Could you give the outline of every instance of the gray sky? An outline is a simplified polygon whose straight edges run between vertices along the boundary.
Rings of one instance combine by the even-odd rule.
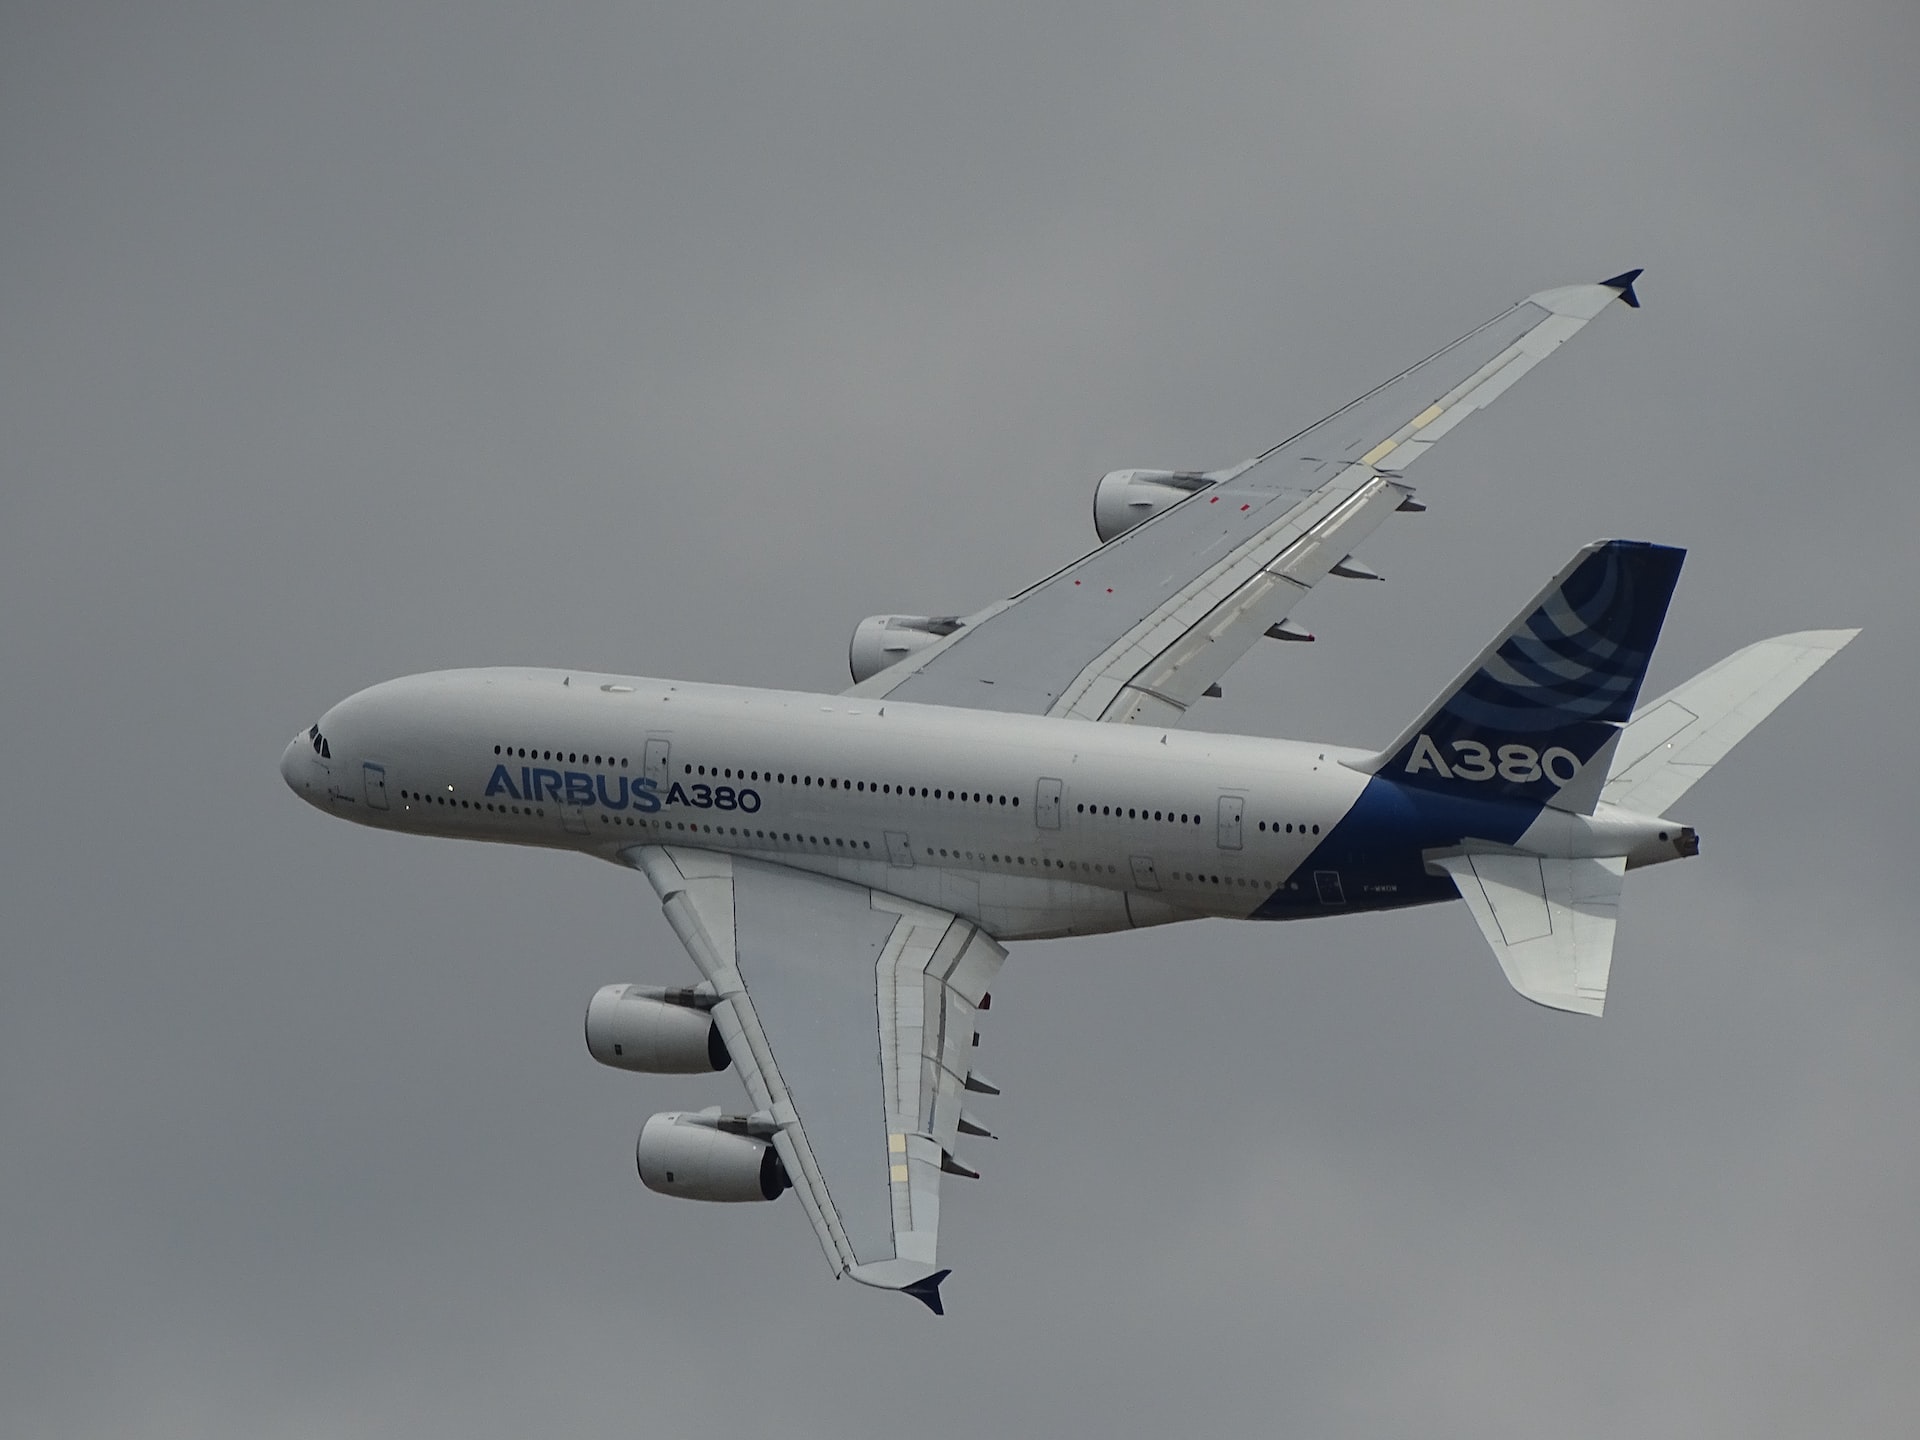
[[[1154,7],[244,5],[68,1],[0,8],[0,727],[11,766],[0,852],[0,1433],[25,1437],[456,1437],[591,1433],[831,1436],[1133,1433],[1607,1437],[1909,1435],[1920,1406],[1920,1078],[1914,630],[1920,13],[1907,1]],[[1629,885],[1609,1017],[1593,1025],[1515,999],[1461,906],[1290,927],[1217,924],[1014,948],[980,1055],[1005,1094],[943,1213],[949,1318],[831,1279],[798,1205],[704,1208],[649,1195],[632,1175],[632,1137],[651,1110],[735,1100],[733,1077],[647,1080],[593,1065],[579,1015],[597,984],[693,975],[641,879],[582,859],[380,835],[325,821],[285,792],[274,767],[288,736],[351,690],[408,670],[497,662],[563,663],[733,682],[840,688],[850,627],[868,612],[971,610],[1090,546],[1090,487],[1108,467],[1226,464],[1301,426],[1531,290],[1642,265],[1644,311],[1616,309],[1421,465],[1425,516],[1395,520],[1365,552],[1391,583],[1323,587],[1300,613],[1322,642],[1249,659],[1206,721],[1216,728],[1383,743],[1582,542],[1616,534],[1692,547],[1652,684],[1661,687],[1766,633],[1860,623],[1867,633],[1685,802],[1706,853]]]

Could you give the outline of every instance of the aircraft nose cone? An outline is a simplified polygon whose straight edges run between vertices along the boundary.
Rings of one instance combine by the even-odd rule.
[[[306,735],[298,735],[287,747],[283,754],[279,767],[283,780],[297,794],[302,794],[309,776],[308,756],[305,751]]]

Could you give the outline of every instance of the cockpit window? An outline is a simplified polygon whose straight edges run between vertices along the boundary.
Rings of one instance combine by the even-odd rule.
[[[310,729],[308,733],[310,742],[316,754],[327,759],[331,758],[330,746],[326,739],[321,733],[316,722]]]

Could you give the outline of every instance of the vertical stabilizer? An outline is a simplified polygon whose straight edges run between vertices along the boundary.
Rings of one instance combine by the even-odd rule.
[[[1469,798],[1522,800],[1592,812],[1606,765],[1589,768],[1631,716],[1683,562],[1684,550],[1645,542],[1612,540],[1585,547],[1420,719],[1389,748],[1359,767],[1400,784]]]

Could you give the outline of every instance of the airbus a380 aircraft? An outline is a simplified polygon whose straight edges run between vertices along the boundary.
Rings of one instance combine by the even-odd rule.
[[[739,1070],[752,1108],[653,1115],[636,1144],[640,1178],[656,1192],[714,1201],[766,1201],[794,1188],[836,1273],[941,1307],[936,1242],[942,1176],[967,1175],[962,1137],[987,1135],[963,1102],[997,1092],[970,1064],[1005,942],[1158,925],[1195,918],[1294,919],[1464,899],[1516,991],[1546,1007],[1600,1015],[1625,870],[1697,853],[1696,833],[1665,813],[1719,758],[1858,632],[1817,630],[1758,642],[1636,712],[1637,695],[1680,569],[1681,550],[1640,542],[1601,542],[1580,550],[1429,709],[1384,750],[1182,731],[1187,712],[1261,638],[1306,639],[1287,613],[1324,576],[1371,577],[1353,551],[1392,511],[1417,510],[1404,471],[1617,299],[1636,307],[1635,273],[1535,294],[1327,418],[1242,464],[1213,472],[1113,471],[1095,489],[1096,550],[1012,598],[965,617],[872,617],[853,633],[853,688],[832,696],[555,670],[480,669],[407,676],[350,696],[291,742],[280,767],[287,784],[314,807],[378,829],[577,850],[642,872],[703,977],[693,986],[609,985],[590,1000],[585,1040],[599,1062],[644,1073]]]

